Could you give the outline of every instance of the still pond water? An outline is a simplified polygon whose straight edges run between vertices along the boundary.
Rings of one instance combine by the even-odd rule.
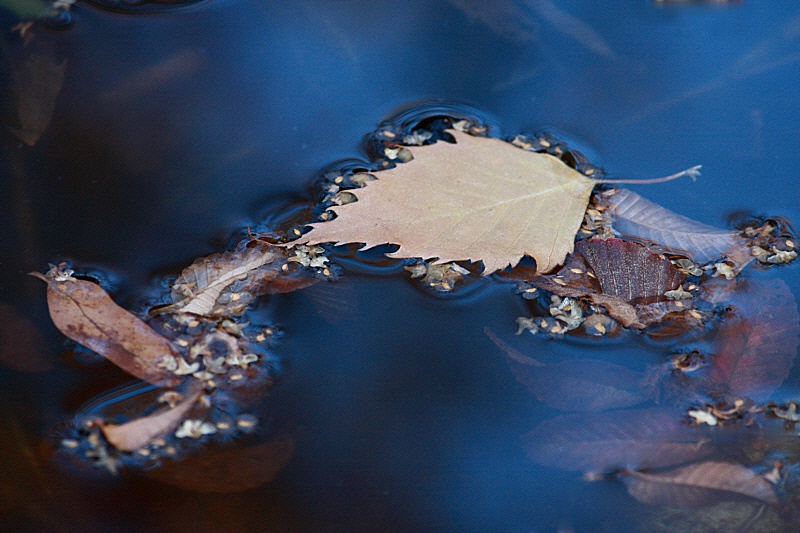
[[[24,46],[12,2],[0,1],[0,103],[4,125],[0,150],[0,304],[1,468],[0,517],[4,529],[108,531],[315,530],[615,531],[733,528],[748,524],[759,505],[731,519],[725,506],[703,514],[637,503],[615,477],[589,484],[576,472],[538,465],[527,457],[520,437],[559,413],[541,403],[515,380],[500,350],[483,332],[487,327],[522,352],[542,360],[600,359],[637,370],[662,362],[674,345],[639,335],[557,341],[530,335],[515,337],[516,319],[531,312],[512,284],[484,282],[445,298],[420,287],[395,262],[383,267],[342,258],[342,280],[266,300],[251,319],[280,326],[284,335],[273,348],[282,365],[281,377],[267,395],[247,407],[261,419],[261,430],[224,450],[287,436],[294,454],[273,481],[243,492],[208,494],[155,473],[126,468],[117,477],[52,455],[75,415],[96,396],[130,379],[63,339],[48,317],[43,285],[25,274],[62,260],[102,280],[122,305],[139,310],[163,296],[163,280],[201,256],[223,250],[239,235],[287,206],[315,197],[314,181],[346,160],[366,160],[365,135],[408,106],[427,101],[425,113],[478,118],[500,136],[547,130],[615,177],[656,177],[702,163],[702,178],[634,189],[655,202],[708,224],[727,228],[744,216],[779,216],[800,222],[800,51],[800,8],[789,2],[696,3],[556,1],[254,2],[212,0],[189,5],[78,2],[58,24],[32,26]],[[35,86],[40,99],[57,94],[51,120],[20,132],[20,95]],[[34,53],[50,79],[64,77],[59,90],[26,83],[26,60]],[[779,278],[800,298],[800,271],[795,264],[751,273],[752,277]],[[733,429],[719,458],[766,468],[735,443],[749,437]],[[785,511],[768,508],[750,526],[766,531],[790,528]],[[800,371],[796,367],[772,398],[779,402],[800,396]],[[790,447],[776,444],[793,431],[765,440],[791,460]],[[231,460],[245,479],[251,468]]]

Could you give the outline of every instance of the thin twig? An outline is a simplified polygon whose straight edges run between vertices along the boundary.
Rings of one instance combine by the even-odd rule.
[[[690,177],[694,182],[700,174],[701,165],[697,165],[690,168],[669,176],[659,178],[645,179],[609,179],[595,180],[595,183],[602,184],[651,184],[667,182],[686,176]]]

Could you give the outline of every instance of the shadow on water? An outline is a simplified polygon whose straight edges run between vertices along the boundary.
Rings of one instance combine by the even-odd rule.
[[[270,530],[550,530],[605,531],[707,529],[709,524],[746,525],[759,505],[731,508],[724,502],[702,516],[677,508],[637,503],[618,479],[588,482],[563,462],[592,462],[597,456],[544,450],[533,461],[522,437],[546,422],[554,433],[600,425],[607,413],[588,413],[586,425],[531,394],[486,329],[524,355],[546,365],[591,358],[649,379],[680,348],[708,350],[709,338],[665,339],[632,334],[608,339],[515,337],[517,317],[530,315],[533,305],[515,294],[515,284],[475,279],[450,294],[438,294],[410,279],[402,261],[385,259],[386,246],[364,253],[342,246],[331,257],[340,267],[339,280],[264,299],[248,316],[256,324],[274,324],[283,333],[268,350],[275,358],[276,383],[266,392],[227,406],[232,416],[252,412],[261,423],[257,431],[220,442],[150,471],[132,463],[116,477],[55,450],[78,424],[148,392],[130,389],[129,377],[60,336],[48,317],[43,285],[25,274],[64,260],[101,281],[123,307],[140,311],[163,301],[168,282],[197,257],[223,250],[246,235],[301,224],[310,219],[329,176],[376,168],[375,130],[436,128],[449,117],[483,123],[494,137],[512,138],[519,132],[549,133],[613,177],[651,177],[703,163],[702,179],[654,186],[644,192],[650,200],[708,224],[726,228],[731,215],[800,217],[797,205],[797,149],[800,10],[788,4],[638,2],[613,10],[594,2],[511,1],[502,4],[454,0],[447,2],[301,2],[294,6],[259,2],[77,2],[45,23],[23,24],[41,4],[0,1],[0,224],[4,229],[0,244],[0,409],[1,521],[18,529],[103,531]],[[756,436],[743,427],[725,434],[709,433],[723,451],[712,457],[762,467],[777,457],[797,462],[797,450],[782,427]],[[796,264],[751,274],[756,284],[780,280],[788,294],[800,295],[800,275]],[[667,395],[630,405],[625,421],[634,424],[669,403]],[[772,398],[785,403],[800,394],[800,369],[795,365]],[[782,506],[770,506],[756,523],[763,531],[780,530],[786,519]]]

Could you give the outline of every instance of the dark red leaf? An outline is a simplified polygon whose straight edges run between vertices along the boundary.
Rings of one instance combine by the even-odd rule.
[[[682,507],[696,507],[718,502],[724,500],[743,496],[757,499],[769,504],[778,504],[778,498],[773,485],[753,471],[741,465],[732,463],[708,461],[689,465],[664,473],[627,472],[622,478],[632,496],[639,501],[649,504]]]
[[[517,380],[524,385],[541,401],[559,409],[573,411],[597,411],[634,406],[646,400],[641,384],[644,376],[640,373],[632,371],[624,367],[597,360],[570,360],[549,364],[545,364],[522,354],[500,339],[487,328],[484,332],[506,353],[508,363]]]
[[[682,414],[676,410],[657,408],[643,409],[618,411],[589,415],[584,414],[563,416],[547,420],[523,437],[525,449],[532,460],[543,465],[566,470],[589,472],[608,472],[629,468],[659,468],[683,463],[706,456],[713,450],[709,440],[702,438],[696,428],[687,427],[681,422]]]
[[[795,299],[790,288],[780,279],[759,280],[751,279],[739,284],[740,290],[732,294],[731,305],[733,310],[730,316],[724,320],[715,339],[716,354],[710,374],[712,381],[725,386],[730,394],[737,396],[747,396],[757,401],[763,401],[786,380],[800,344],[800,317]]]
[[[663,320],[667,314],[686,311],[692,306],[691,300],[672,301],[663,296],[666,292],[677,288],[684,281],[684,275],[673,266],[671,262],[639,244],[615,239],[579,241],[575,250],[565,266],[555,275],[535,277],[529,283],[563,297],[579,297],[595,305],[602,305],[609,314],[625,327],[643,328]]]

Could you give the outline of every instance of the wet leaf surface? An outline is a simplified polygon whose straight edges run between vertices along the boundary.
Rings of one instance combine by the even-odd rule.
[[[769,504],[778,504],[778,498],[774,486],[752,470],[736,463],[708,461],[689,465],[665,473],[626,472],[622,478],[632,496],[639,501],[647,504],[681,507],[692,507],[701,506],[736,497],[747,497],[756,499]]]
[[[289,435],[281,435],[268,441],[251,446],[209,449],[200,454],[178,462],[169,462],[158,469],[147,473],[149,477],[184,490],[203,493],[237,493],[253,489],[271,481],[289,462],[294,454],[295,446],[294,439]]]
[[[580,225],[595,182],[569,167],[554,156],[525,151],[499,139],[475,137],[449,129],[457,142],[453,144],[441,141],[431,145],[410,148],[414,160],[377,173],[378,178],[362,189],[351,191],[359,201],[334,208],[337,219],[312,225],[312,230],[295,243],[364,243],[367,248],[389,243],[401,245],[391,256],[403,258],[438,258],[438,262],[467,261],[483,261],[485,275],[515,264],[526,254],[535,258],[540,272],[546,272],[559,265],[573,248],[574,237]]]
[[[724,257],[746,261],[749,257],[749,251],[746,246],[746,241],[734,231],[716,228],[696,221],[660,206],[627,189],[619,189],[616,194],[606,198],[611,212],[615,218],[614,226],[625,238],[636,239],[657,243],[669,249],[683,252],[699,263],[703,263]]]
[[[713,447],[699,432],[682,424],[680,413],[676,410],[660,408],[617,411],[590,415],[582,414],[558,417],[545,421],[523,437],[525,450],[532,461],[543,465],[564,470],[587,472],[609,472],[620,469],[631,468],[641,469],[666,467],[701,458],[709,454]]]
[[[135,451],[146,446],[156,439],[164,436],[174,430],[194,405],[200,395],[200,391],[196,390],[189,393],[178,403],[173,407],[151,415],[138,418],[123,424],[101,424],[101,429],[107,441],[118,450],[125,452]]]
[[[747,396],[757,401],[764,400],[781,385],[788,375],[800,345],[800,316],[794,296],[784,281],[777,279],[751,279],[739,283],[739,290],[731,295],[730,305],[732,312],[722,323],[714,342],[716,352],[710,377],[714,383],[724,385],[729,393],[736,396]]]
[[[58,274],[46,276],[38,273],[34,274],[48,283],[47,296],[50,315],[57,328],[69,338],[95,351],[131,375],[159,386],[171,386],[179,383],[180,379],[160,366],[166,357],[179,355],[170,341],[159,335],[140,319],[117,305],[103,289],[95,283],[66,276],[62,278]]]
[[[505,354],[508,363],[517,380],[524,385],[541,401],[559,409],[571,411],[599,411],[634,406],[647,400],[642,388],[644,375],[621,366],[598,360],[569,360],[546,364],[522,354],[500,339],[492,332],[486,328],[486,333]]]

